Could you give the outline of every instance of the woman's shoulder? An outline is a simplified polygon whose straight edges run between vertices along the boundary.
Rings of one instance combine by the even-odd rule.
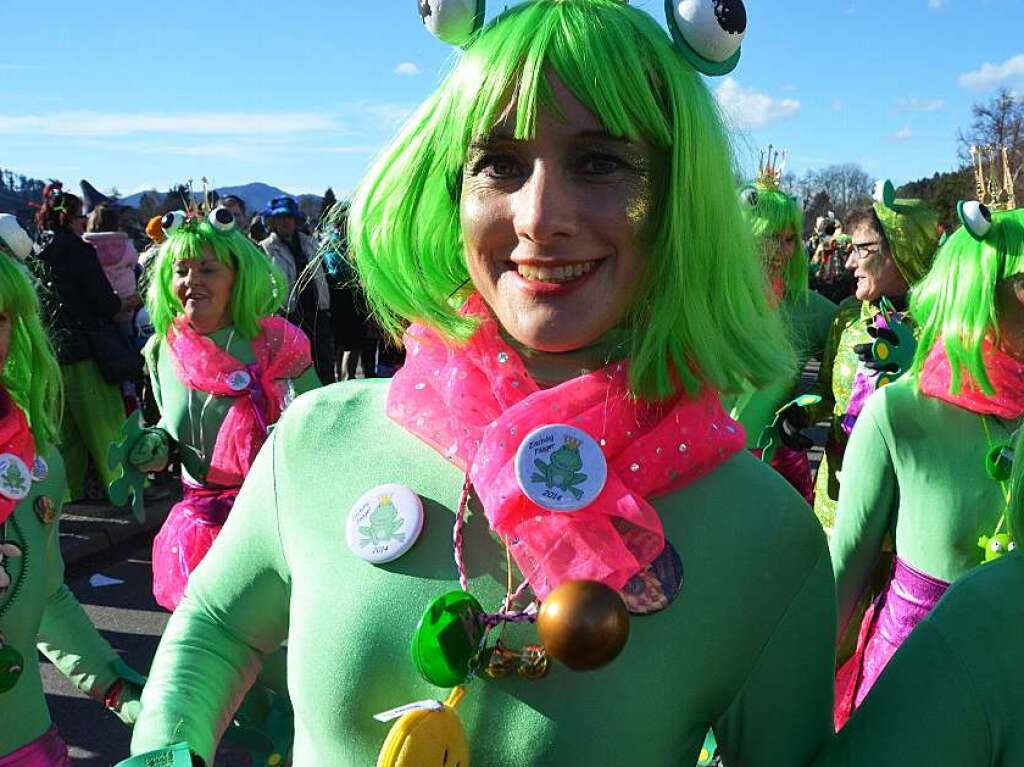
[[[357,426],[361,431],[367,427],[379,429],[381,425],[393,423],[386,416],[386,402],[391,379],[374,378],[340,382],[312,390],[297,397],[287,409],[277,427],[281,439],[288,440],[297,439],[306,441],[311,431],[323,432],[325,437],[346,439]]]

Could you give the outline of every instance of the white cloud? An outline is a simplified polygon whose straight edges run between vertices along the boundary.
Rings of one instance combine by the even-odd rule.
[[[949,5],[949,0],[928,0],[928,5],[929,9],[936,10],[940,9]]]
[[[365,130],[381,130],[392,131],[412,115],[414,108],[408,105],[388,102],[376,102],[363,101],[355,103],[345,114],[353,121],[353,127],[359,127]]]
[[[987,89],[1009,80],[1014,80],[1024,78],[1024,54],[1018,54],[999,64],[986,63],[977,70],[965,73],[958,77],[958,83],[962,88],[981,89]]]
[[[912,129],[909,125],[905,125],[889,137],[894,141],[901,142],[909,141],[913,135]]]
[[[419,75],[421,71],[419,67],[416,63],[409,61],[403,61],[397,65],[394,71],[396,74],[406,76],[415,76]]]
[[[789,118],[795,115],[800,110],[800,102],[791,98],[777,99],[752,89],[742,87],[733,77],[728,77],[715,92],[718,103],[729,121],[742,130],[762,127],[772,122]]]
[[[946,104],[943,99],[922,99],[915,97],[897,99],[896,103],[898,108],[905,111],[920,112],[934,112],[942,110]]]
[[[17,116],[0,114],[0,134],[14,135],[18,134],[85,137],[118,136],[148,134],[208,135],[280,135],[331,130],[338,127],[334,119],[325,115],[313,113],[196,113],[186,114],[70,112]]]

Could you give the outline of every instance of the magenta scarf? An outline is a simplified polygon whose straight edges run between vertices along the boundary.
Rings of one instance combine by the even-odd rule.
[[[962,376],[961,391],[955,395],[950,393],[951,377],[951,366],[941,337],[933,347],[919,376],[919,385],[922,393],[978,414],[990,415],[1009,420],[1020,419],[1024,414],[1024,365],[986,340],[983,347],[985,370],[995,391],[992,396],[985,394],[965,371]]]
[[[298,377],[311,366],[310,342],[301,330],[279,316],[260,319],[261,332],[251,341],[256,364],[247,365],[216,345],[209,337],[197,334],[182,317],[168,331],[166,340],[177,376],[189,389],[236,398],[219,429],[207,477],[209,483],[225,487],[239,487],[267,436],[269,426],[277,421],[283,409],[286,390],[282,382]]]
[[[0,389],[0,455],[12,454],[21,460],[24,466],[31,470],[35,456],[35,443],[25,414],[4,389]],[[0,524],[4,523],[12,514],[18,502],[16,499],[0,494]]]
[[[703,476],[745,447],[745,431],[723,411],[717,392],[706,386],[696,400],[681,396],[662,403],[650,403],[630,396],[627,365],[620,362],[544,390],[529,375],[520,357],[501,337],[497,325],[479,295],[472,296],[462,313],[481,319],[478,329],[466,344],[456,348],[446,344],[434,330],[414,324],[405,335],[407,362],[391,382],[387,415],[468,473],[493,530],[507,543],[523,575],[541,599],[561,582],[571,579],[599,580],[618,590],[658,557],[665,545],[661,520],[647,499],[676,490]],[[526,497],[516,478],[515,457],[521,442],[533,429],[550,424],[568,424],[589,434],[600,445],[608,464],[607,481],[599,496],[589,506],[572,513],[551,512]]]

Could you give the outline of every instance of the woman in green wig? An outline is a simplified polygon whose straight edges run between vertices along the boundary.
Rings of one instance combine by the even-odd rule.
[[[771,290],[770,300],[777,305],[798,355],[799,371],[811,357],[821,358],[837,306],[819,294],[809,290],[808,279],[809,262],[802,240],[804,217],[798,200],[780,189],[779,183],[782,173],[778,155],[771,146],[763,159],[757,181],[741,190],[740,198],[749,208],[751,225],[760,249],[765,276]],[[786,405],[795,395],[796,377],[757,391],[751,390],[741,395],[732,408],[732,414],[746,429],[749,449],[763,446],[762,436],[766,428],[774,429],[773,437],[782,443],[771,448],[771,465],[794,486],[809,503],[813,503],[813,483],[807,452],[812,443],[801,432],[809,423],[806,413],[799,404]]]
[[[0,723],[0,765],[7,767],[71,767],[68,751],[48,713],[36,647],[86,695],[106,705],[128,723],[136,718],[143,679],[122,662],[114,649],[102,638],[66,585],[59,543],[58,524],[66,486],[64,465],[54,443],[59,432],[62,390],[60,369],[39,318],[39,303],[23,262],[33,245],[12,215],[0,214],[0,457]]]
[[[284,415],[256,462],[214,551],[197,570],[161,641],[132,745],[135,754],[173,747],[211,763],[219,733],[262,656],[287,639],[297,767],[377,765],[672,765],[694,763],[710,724],[729,763],[750,767],[807,762],[829,736],[835,588],[823,533],[797,493],[746,452],[743,430],[723,411],[718,394],[793,376],[795,363],[780,318],[771,310],[732,179],[732,155],[712,96],[698,72],[725,74],[737,61],[747,13],[739,0],[710,0],[671,6],[670,37],[648,13],[615,0],[535,0],[516,5],[482,27],[482,3],[422,0],[419,16],[442,39],[467,46],[453,70],[377,161],[354,197],[349,228],[352,259],[382,328],[405,337],[406,364],[393,380],[348,382],[299,398]]]
[[[895,650],[944,593],[949,583],[973,568],[1006,552],[1009,543],[1006,516],[1009,494],[1007,458],[1012,437],[1024,415],[1024,211],[991,212],[977,201],[960,205],[965,226],[950,237],[937,256],[933,268],[912,293],[911,314],[920,322],[921,336],[910,374],[874,393],[859,416],[846,451],[835,529],[830,544],[838,590],[840,630],[850,621],[878,563],[884,537],[891,534],[895,556],[889,583],[864,615],[855,654],[840,670],[837,685],[837,726],[861,702]]]

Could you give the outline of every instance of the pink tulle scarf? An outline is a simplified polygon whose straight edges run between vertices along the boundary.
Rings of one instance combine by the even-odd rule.
[[[406,334],[407,361],[390,385],[388,416],[468,472],[492,528],[508,545],[521,571],[541,599],[562,581],[573,579],[599,580],[618,590],[656,558],[664,548],[664,534],[659,516],[647,499],[676,490],[709,473],[745,446],[745,431],[723,411],[717,392],[706,386],[696,400],[681,396],[663,403],[649,403],[629,395],[627,364],[617,363],[544,390],[530,376],[518,354],[501,338],[497,325],[479,296],[473,295],[462,311],[481,320],[478,330],[464,346],[453,348],[426,326],[413,325]],[[537,427],[563,423],[585,431],[600,445],[609,466],[604,489],[590,505],[573,513],[550,512],[525,496],[516,478],[516,453],[524,437]]]
[[[277,421],[283,409],[286,391],[283,382],[297,377],[311,366],[310,342],[301,330],[279,316],[260,319],[261,332],[251,341],[257,364],[247,365],[216,345],[212,339],[196,333],[182,317],[168,330],[166,341],[177,376],[189,388],[219,396],[236,397],[219,430],[206,479],[209,483],[225,487],[239,487],[267,436],[269,425]],[[239,381],[247,382],[244,388],[239,388]]]
[[[961,391],[955,395],[950,393],[952,375],[950,363],[941,337],[935,344],[926,360],[919,377],[919,385],[922,393],[979,414],[1014,420],[1024,416],[1024,365],[986,340],[983,347],[985,370],[996,392],[991,396],[985,394],[965,371],[962,376]]]

